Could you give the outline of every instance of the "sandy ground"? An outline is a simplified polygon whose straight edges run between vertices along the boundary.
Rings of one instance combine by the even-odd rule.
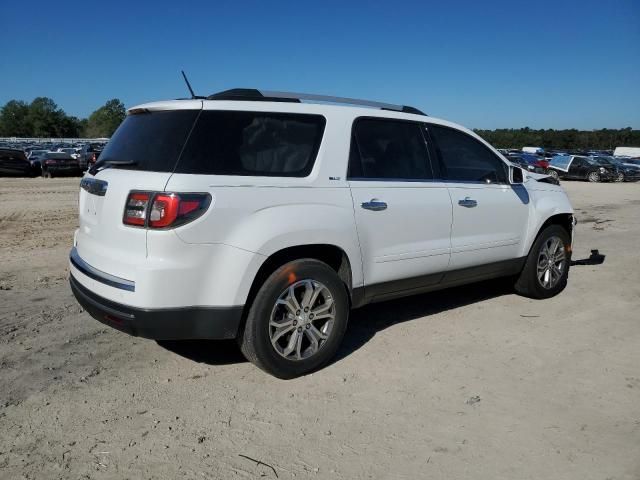
[[[214,478],[447,479],[640,479],[640,184],[597,184],[564,182],[580,217],[573,259],[586,258],[594,247],[607,255],[603,265],[573,266],[566,291],[552,300],[535,301],[515,296],[504,282],[491,282],[370,306],[355,312],[338,359],[324,370],[290,382],[274,379],[245,362],[232,342],[185,342],[158,344],[106,328],[81,311],[68,289],[66,263],[76,219],[78,179],[0,179],[0,479]]]

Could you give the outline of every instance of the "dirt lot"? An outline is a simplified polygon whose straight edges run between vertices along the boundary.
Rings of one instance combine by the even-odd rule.
[[[0,179],[0,478],[132,478],[320,478],[343,479],[377,478],[510,479],[640,479],[640,184],[593,184],[565,182],[580,219],[573,259],[587,258],[592,247],[607,255],[603,265],[574,265],[566,291],[552,300],[534,301],[515,296],[503,282],[484,283],[367,307],[355,312],[338,360],[320,372],[290,382],[273,379],[243,360],[232,342],[187,342],[162,344],[134,338],[102,326],[80,310],[67,287],[67,256],[76,222],[78,179]]]

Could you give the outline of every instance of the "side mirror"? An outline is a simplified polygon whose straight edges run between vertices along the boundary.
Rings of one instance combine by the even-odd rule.
[[[524,172],[521,168],[514,166],[510,166],[510,183],[513,184],[520,184],[524,183]]]

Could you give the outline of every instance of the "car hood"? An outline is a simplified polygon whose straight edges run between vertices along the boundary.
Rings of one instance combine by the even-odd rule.
[[[539,182],[552,184],[555,185],[559,185],[559,182],[554,178],[549,175],[545,174],[540,174],[531,172],[527,172],[526,175],[529,178],[531,178]]]

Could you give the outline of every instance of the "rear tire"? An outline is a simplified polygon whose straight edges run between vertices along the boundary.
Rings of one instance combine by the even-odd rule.
[[[559,175],[557,171],[553,170],[548,170],[547,174],[551,177],[555,179],[555,180],[559,180]]]
[[[592,183],[596,183],[600,182],[600,177],[599,173],[595,172],[590,172],[587,177],[587,180]]]
[[[565,229],[558,225],[550,225],[540,232],[531,248],[523,269],[515,284],[516,292],[524,296],[536,299],[550,298],[558,294],[566,287],[568,276],[571,255],[569,249],[571,242],[570,235]],[[559,241],[559,246],[557,250],[555,241]]]
[[[272,273],[260,288],[248,312],[244,330],[238,340],[242,352],[247,359],[263,370],[281,379],[294,378],[318,369],[334,357],[342,341],[347,325],[349,313],[349,301],[346,287],[333,269],[324,263],[314,259],[301,259],[287,263]]]
[[[46,170],[48,171],[43,171],[42,176],[47,179],[51,179],[53,178],[53,174],[50,171]]]

